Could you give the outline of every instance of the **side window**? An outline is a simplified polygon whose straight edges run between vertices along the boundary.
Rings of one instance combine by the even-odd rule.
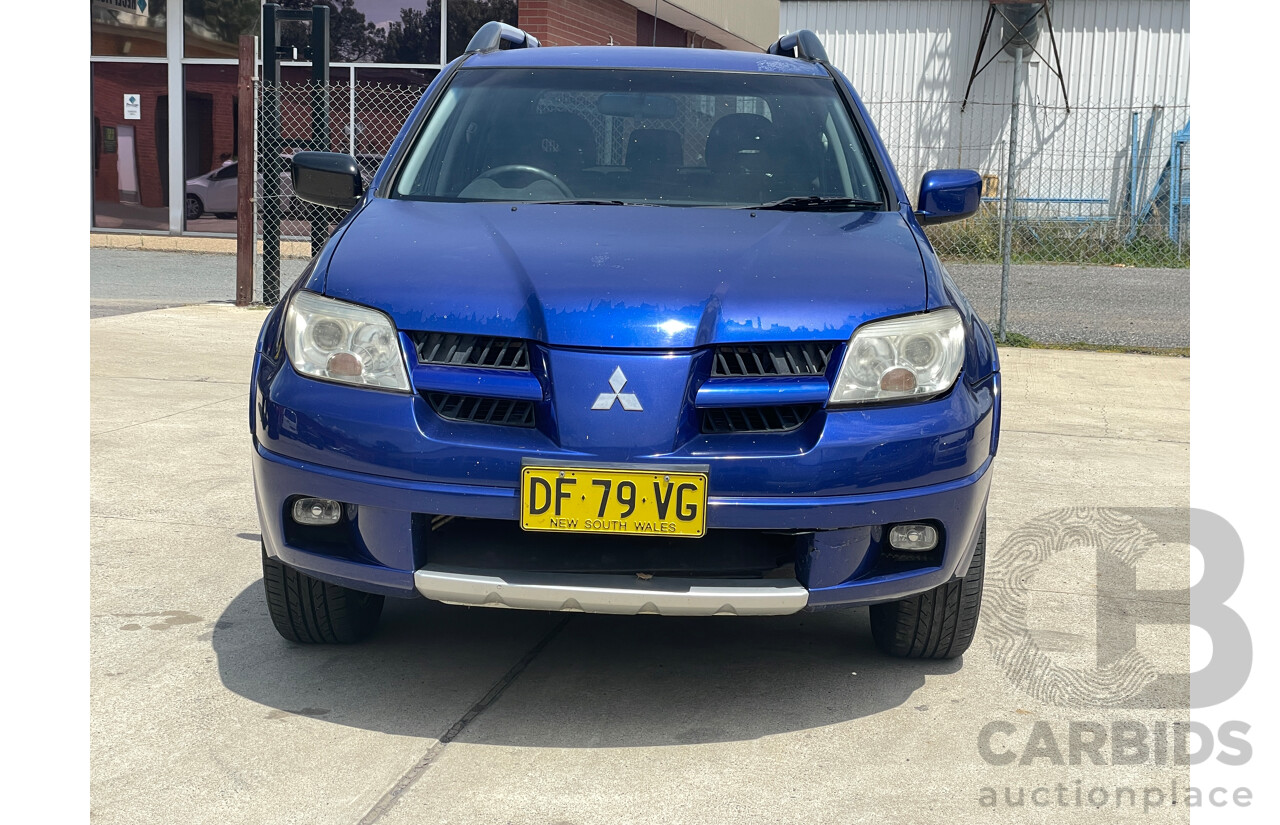
[[[238,170],[238,164],[233,163],[218,170],[211,178],[218,181],[237,178]]]

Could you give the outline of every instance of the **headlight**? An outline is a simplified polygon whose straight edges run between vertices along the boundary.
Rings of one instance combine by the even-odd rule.
[[[295,370],[301,374],[339,382],[408,391],[409,383],[395,328],[387,316],[378,311],[300,290],[287,307],[285,326],[286,349]]]
[[[934,395],[947,391],[957,379],[964,357],[965,336],[961,317],[955,309],[947,308],[932,312],[867,324],[855,331],[844,354],[829,402],[835,405]]]

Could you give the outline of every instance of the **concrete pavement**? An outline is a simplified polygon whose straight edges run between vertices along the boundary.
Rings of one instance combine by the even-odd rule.
[[[157,251],[122,248],[97,248],[90,249],[90,318],[202,303],[234,304],[236,275],[234,254],[164,250]],[[307,259],[286,258],[281,261],[281,289],[291,284],[307,265]],[[256,294],[261,295],[260,274],[255,282]]]
[[[1008,304],[1008,329],[1044,342],[1066,344],[1081,342],[1104,345],[1172,348],[1190,346],[1190,269],[1151,268],[1019,263],[1011,269]],[[950,263],[946,267],[978,313],[995,331],[999,315],[1001,268],[998,264],[972,264]]]
[[[1143,508],[1147,524],[1183,518],[1189,502],[1189,359],[1004,349],[1005,423],[989,506],[989,584],[978,640],[961,661],[916,663],[884,659],[872,646],[865,609],[756,619],[696,620],[559,615],[450,607],[422,601],[389,603],[379,635],[364,646],[306,648],[285,643],[273,631],[263,603],[247,418],[250,359],[263,311],[204,305],[91,320],[91,810],[97,823],[636,823],[1061,822],[1188,821],[1184,801],[1143,809],[1144,788],[1187,789],[1188,769],[1148,759],[1137,764],[1056,764],[1051,754],[994,766],[979,751],[989,723],[1006,724],[987,744],[997,753],[1027,751],[1032,732],[1049,730],[1066,758],[1072,721],[1101,725],[1185,721],[1185,676],[1147,691],[1119,709],[1086,702],[1061,707],[999,659],[1011,594],[1025,596],[1027,633],[1056,665],[1086,672],[1104,649],[1122,644],[1127,620],[1159,610],[1182,624],[1137,626],[1137,652],[1158,672],[1185,673],[1190,665],[1187,599],[1113,587],[1103,555],[1068,543],[1020,583],[1003,576],[1023,551],[1019,528],[1063,507]],[[1185,543],[1153,541],[1136,567],[1137,588],[1168,591],[1188,586],[1189,551]],[[1091,807],[1087,794],[1105,788],[1108,802]]]

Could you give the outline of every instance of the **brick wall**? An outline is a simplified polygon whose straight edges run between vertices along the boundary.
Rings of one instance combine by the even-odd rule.
[[[94,178],[94,200],[119,202],[117,167],[118,153],[106,151],[102,140],[105,127],[133,126],[135,133],[135,148],[140,204],[145,207],[165,206],[164,188],[168,170],[160,161],[167,156],[167,76],[165,67],[157,64],[116,64],[98,63],[93,66],[93,114],[97,121],[97,166]],[[235,102],[236,94],[235,67],[190,66],[186,86],[189,98],[200,97],[209,100],[210,121],[201,132],[202,157],[192,159],[193,175],[205,172],[220,165],[222,154],[235,154]],[[141,119],[136,121],[123,119],[123,95],[136,92],[141,98]]]
[[[520,0],[518,5],[519,27],[538,38],[543,45],[606,45],[612,37],[613,45],[636,46],[637,12],[635,8],[618,0]]]
[[[211,121],[200,128],[200,157],[188,158],[184,167],[186,178],[202,174],[220,166],[222,155],[237,156],[236,134],[237,76],[238,68],[234,66],[186,66],[185,83],[189,107],[194,103],[193,98],[207,99],[211,106]],[[187,113],[187,129],[197,128],[193,114]]]
[[[140,202],[144,206],[164,206],[162,175],[168,173],[161,169],[159,141],[168,139],[158,127],[167,122],[167,102],[166,67],[156,64],[138,65],[99,63],[93,65],[93,114],[97,121],[100,150],[107,148],[101,143],[103,127],[133,126],[135,134],[135,150]],[[118,201],[117,152],[99,151],[94,179],[94,200]],[[123,98],[125,93],[139,94],[141,103],[141,119],[125,121],[123,117]]]

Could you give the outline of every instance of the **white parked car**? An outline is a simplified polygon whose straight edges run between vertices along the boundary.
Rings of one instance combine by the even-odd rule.
[[[189,221],[197,219],[203,215],[211,213],[222,219],[235,219],[237,211],[238,181],[238,163],[233,161],[209,172],[186,181],[185,208],[185,218]],[[284,214],[288,214],[292,206],[292,187],[288,167],[289,155],[281,155],[284,170],[280,174],[279,196]],[[261,189],[261,177],[256,188]]]
[[[197,219],[206,213],[212,213],[221,218],[234,218],[237,210],[237,187],[238,163],[231,162],[207,173],[186,181],[185,198],[185,218],[189,221]]]
[[[189,222],[210,213],[224,219],[235,219],[237,210],[238,162],[231,162],[219,168],[186,181],[185,217]],[[279,190],[282,217],[293,215],[295,206],[289,169],[290,154],[282,154]],[[383,158],[380,154],[362,154],[355,156],[360,166],[364,183],[367,187]],[[261,190],[262,182],[259,177],[257,189]]]

